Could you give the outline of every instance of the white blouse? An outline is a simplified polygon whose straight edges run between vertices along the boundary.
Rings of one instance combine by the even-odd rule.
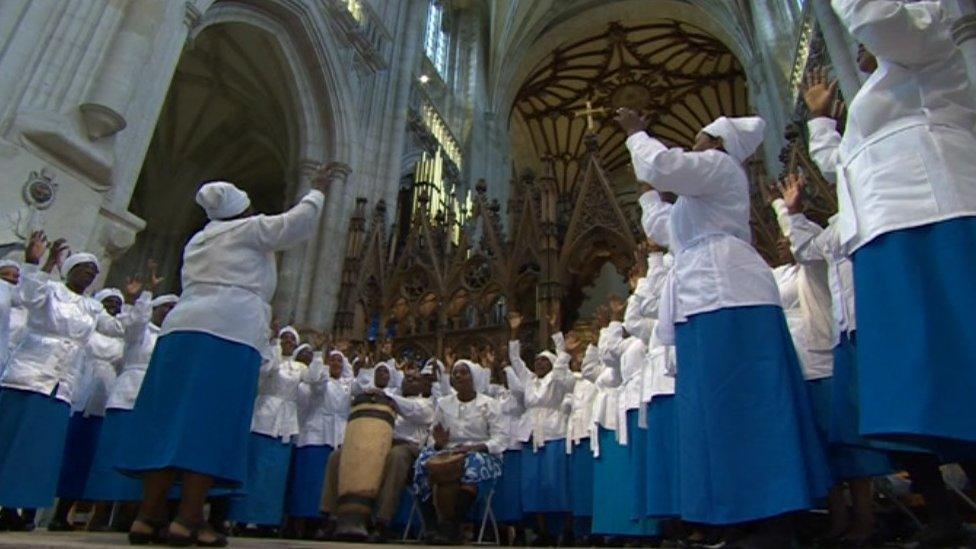
[[[56,398],[70,404],[78,385],[85,345],[97,326],[106,334],[121,328],[117,320],[106,313],[102,304],[90,297],[73,293],[61,281],[50,280],[34,265],[23,265],[21,283],[17,288],[18,298],[29,312],[27,331],[20,345],[14,350],[0,381],[0,386],[50,395],[57,388]]]
[[[422,446],[427,440],[434,417],[435,405],[432,398],[419,395],[408,397],[396,394],[388,395],[396,404],[398,413],[395,422],[393,436],[394,441],[401,441]]]
[[[836,173],[840,220],[838,226],[841,242],[849,254],[883,233],[976,214],[976,137],[972,131],[976,122],[976,92],[971,84],[963,56],[954,43],[947,14],[939,2],[909,2],[890,0],[832,0],[833,8],[852,35],[877,57],[878,67],[850,102],[844,137],[837,136],[832,119],[821,118],[811,121],[811,153],[821,170]]]
[[[444,396],[437,402],[433,425],[440,425],[449,431],[449,448],[464,445],[485,444],[490,454],[500,455],[507,449],[507,442],[499,403],[489,396],[479,393],[471,402],[461,402],[455,394]]]
[[[85,416],[104,417],[108,399],[114,387],[118,374],[121,370],[123,364],[124,338],[118,335],[107,335],[96,329],[90,337],[85,347],[83,371],[82,376],[83,382],[81,394],[76,396],[72,410],[83,412]]]
[[[317,226],[324,199],[323,193],[313,189],[292,209],[280,215],[258,215],[236,220],[210,222],[199,232],[193,236],[185,248],[182,272],[182,293],[179,301],[161,326],[163,335],[176,331],[193,331],[202,332],[249,346],[262,353],[268,344],[267,327],[271,322],[270,302],[277,284],[275,252],[292,247],[311,237]]]
[[[327,445],[337,449],[342,443],[351,405],[351,386],[353,381],[351,377],[335,378],[327,377],[317,383],[301,383],[299,388],[300,418],[299,434],[296,447]]]
[[[656,331],[664,343],[673,344],[673,325],[695,314],[733,307],[761,305],[779,305],[780,301],[776,285],[768,266],[751,245],[749,185],[745,170],[730,156],[721,151],[689,152],[677,148],[669,149],[658,140],[640,132],[630,136],[626,142],[631,154],[637,178],[654,185],[655,189],[677,193],[680,197],[668,210],[668,245],[674,257],[675,272],[664,292],[659,321],[663,326]]]
[[[575,378],[569,368],[570,357],[564,350],[562,333],[552,335],[557,349],[557,358],[549,374],[540,379],[526,365],[520,355],[520,342],[516,340],[509,342],[509,358],[511,366],[522,382],[524,389],[523,403],[526,409],[522,417],[518,433],[520,442],[532,441],[535,448],[540,448],[548,441],[565,439],[568,415],[563,407],[563,399],[574,390]]]
[[[152,313],[151,294],[145,291],[132,307],[121,313],[124,330],[124,348],[122,360],[122,369],[115,381],[113,388],[106,404],[106,409],[132,410],[141,388],[160,330],[150,322]]]
[[[495,399],[499,404],[502,415],[502,423],[506,441],[506,450],[518,450],[522,449],[522,443],[519,439],[518,432],[524,408],[522,401],[524,393],[524,389],[518,377],[510,367],[506,367],[505,371],[508,387],[492,384],[489,387],[488,395]]]
[[[579,373],[574,375],[576,379],[573,391],[565,397],[564,406],[568,411],[569,416],[567,424],[566,441],[566,452],[571,453],[582,441],[591,437],[593,421],[593,405],[598,393],[598,389],[595,383]]]
[[[837,346],[842,333],[854,332],[856,328],[856,314],[853,273],[853,265],[841,246],[836,224],[836,216],[832,217],[827,227],[823,228],[808,219],[801,213],[789,215],[784,204],[776,207],[781,226],[785,226],[784,230],[791,243],[791,249],[798,262],[808,262],[821,261],[826,263],[832,311],[832,346]]]
[[[812,348],[810,330],[811,318],[802,306],[801,301],[802,286],[809,283],[808,278],[802,277],[802,266],[797,264],[789,264],[774,268],[773,272],[781,292],[782,304],[787,323],[805,379],[812,380],[830,377],[833,373],[833,365],[832,354],[829,349],[818,352]]]
[[[308,368],[303,364],[289,358],[269,360],[261,367],[258,389],[251,426],[251,432],[281,439],[286,442],[299,433],[298,410],[299,384],[303,382],[310,383],[319,383],[324,375],[324,367],[320,360],[314,360]]]

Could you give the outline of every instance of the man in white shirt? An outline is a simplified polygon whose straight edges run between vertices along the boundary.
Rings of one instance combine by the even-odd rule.
[[[394,517],[403,491],[410,479],[414,463],[419,455],[421,446],[427,440],[434,415],[434,402],[425,392],[425,382],[418,373],[410,373],[403,378],[400,395],[387,389],[384,393],[392,399],[398,415],[394,427],[392,448],[387,456],[383,478],[376,499],[374,513],[375,531],[371,537],[373,541],[379,542],[389,538],[388,527]],[[339,466],[342,450],[338,449],[331,454],[326,472],[326,484],[322,507],[324,512],[332,514],[338,506]],[[379,378],[381,369],[375,377]]]

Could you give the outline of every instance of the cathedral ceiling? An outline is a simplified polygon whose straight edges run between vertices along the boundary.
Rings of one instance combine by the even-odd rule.
[[[539,158],[551,159],[561,194],[573,194],[580,181],[585,154],[584,135],[588,132],[587,102],[597,111],[592,116],[603,166],[610,173],[629,164],[629,155],[624,144],[625,136],[612,121],[612,110],[622,106],[634,108],[649,116],[651,132],[670,144],[689,148],[700,128],[720,114],[742,115],[749,112],[745,75],[737,58],[720,40],[694,24],[673,19],[649,19],[645,21],[613,21],[555,45],[528,73],[517,91],[511,113],[513,150],[518,165],[537,165]]]

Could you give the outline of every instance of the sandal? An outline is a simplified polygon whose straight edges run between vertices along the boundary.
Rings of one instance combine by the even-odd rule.
[[[133,526],[137,523],[141,523],[151,529],[151,532],[137,532],[130,530],[128,533],[128,540],[130,545],[138,545],[161,544],[165,542],[166,538],[166,529],[168,525],[165,521],[156,520],[143,516],[138,516],[133,522]]]
[[[188,535],[175,535],[170,531],[167,540],[167,544],[172,547],[187,547],[191,546],[204,547],[226,547],[228,543],[227,537],[215,531],[206,521],[202,521],[193,525],[188,525],[177,518],[172,522],[179,525],[190,532]],[[216,537],[211,541],[203,541],[199,539],[200,532],[207,532],[211,533]]]

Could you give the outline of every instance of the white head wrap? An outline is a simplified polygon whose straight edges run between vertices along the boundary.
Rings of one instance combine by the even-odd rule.
[[[0,269],[12,267],[19,269],[21,268],[19,263],[15,261],[6,259],[0,259]]]
[[[445,370],[444,364],[439,360],[435,358],[430,358],[425,362],[423,367],[420,372],[421,375],[434,375],[435,371],[435,364],[438,368],[438,372],[444,372]]]
[[[755,152],[763,140],[766,123],[762,118],[754,117],[729,118],[722,116],[703,128],[703,132],[715,137],[722,137],[725,151],[740,163],[742,163]]]
[[[168,304],[174,304],[178,302],[179,297],[174,294],[165,294],[160,296],[153,299],[151,303],[151,307],[153,308]]]
[[[555,366],[557,358],[555,354],[549,351],[542,351],[537,354],[535,358],[544,358],[548,360],[552,366]]]
[[[100,264],[96,256],[89,253],[78,252],[70,255],[63,263],[61,269],[62,276],[65,277],[70,273],[72,269],[79,265],[86,263],[91,263],[95,265],[97,271],[101,271]]]
[[[386,388],[387,390],[399,389],[404,376],[402,371],[398,370],[396,366],[396,362],[393,358],[388,360],[378,363],[374,369],[373,382],[375,388],[375,369],[382,367],[388,370],[389,374],[389,381]]]
[[[312,347],[309,343],[304,343],[296,347],[292,355],[292,360],[297,360],[299,353],[303,350],[307,349],[312,351]]]
[[[460,359],[455,362],[454,367],[461,365],[468,367],[471,374],[475,390],[479,393],[487,393],[490,386],[491,374],[490,370],[472,361],[465,359]]]
[[[328,353],[328,355],[331,359],[332,356],[337,356],[341,357],[342,363],[342,371],[339,377],[345,379],[350,379],[354,377],[354,372],[353,367],[347,358],[341,351],[337,350],[333,350]]]
[[[205,211],[210,220],[226,220],[241,214],[250,206],[251,202],[248,194],[231,183],[222,181],[207,182],[199,189],[196,195],[196,201]]]
[[[94,294],[93,298],[97,301],[101,302],[110,297],[115,297],[119,299],[124,302],[124,297],[121,291],[115,288],[105,288],[100,290]]]
[[[279,339],[285,334],[291,334],[295,339],[296,343],[301,341],[301,338],[299,334],[296,329],[291,326],[287,326],[278,331],[278,335]]]

